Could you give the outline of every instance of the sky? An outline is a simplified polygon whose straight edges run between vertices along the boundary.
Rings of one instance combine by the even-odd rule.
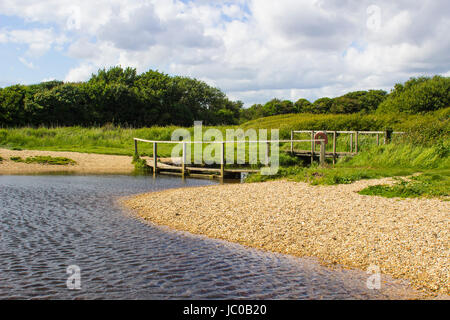
[[[117,65],[135,67],[139,73],[152,69],[172,75],[194,77],[220,89],[231,99],[244,101],[246,107],[256,103],[264,103],[273,98],[296,100],[304,97],[312,101],[321,97],[335,97],[354,90],[383,89],[389,91],[395,83],[403,82],[414,76],[450,75],[450,0],[370,0],[234,0],[230,1],[134,0],[0,0],[0,87],[19,83],[28,84],[55,79],[67,81],[85,81],[99,69]]]

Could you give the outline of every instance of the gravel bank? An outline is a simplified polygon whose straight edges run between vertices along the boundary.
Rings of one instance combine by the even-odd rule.
[[[134,210],[142,217],[151,222],[194,233],[272,251],[300,256],[316,257],[326,264],[339,264],[366,270],[369,265],[378,265],[383,273],[410,280],[414,287],[430,292],[449,294],[450,256],[450,202],[433,199],[410,199],[402,200],[360,195],[355,192],[367,186],[389,182],[390,178],[357,182],[349,185],[327,186],[311,186],[305,183],[279,181],[260,183],[220,185],[194,188],[174,189],[140,195],[123,200],[124,205]]]

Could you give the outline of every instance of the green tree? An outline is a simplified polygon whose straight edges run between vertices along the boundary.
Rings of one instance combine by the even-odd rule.
[[[98,82],[107,84],[114,83],[119,83],[129,87],[133,86],[138,77],[135,69],[130,67],[124,69],[120,66],[115,66],[106,70],[105,68],[98,70],[97,74],[92,74],[91,79],[90,77],[89,83],[98,83]]]
[[[270,116],[274,115],[283,114],[293,113],[295,112],[294,105],[291,101],[287,100],[280,101],[282,100],[275,98],[266,103],[263,107],[263,109],[265,116]]]
[[[356,99],[349,98],[349,97],[344,96],[342,97],[335,98],[332,100],[332,104],[330,109],[330,113],[339,114],[344,114],[355,113],[361,110],[361,106],[360,102]]]
[[[264,117],[264,114],[263,105],[259,104],[255,104],[248,108],[244,108],[240,110],[240,121],[241,123],[259,118]]]
[[[432,78],[426,77],[412,78],[404,84],[396,84],[386,100],[382,102],[377,110],[378,113],[384,113],[399,112],[413,114],[429,112],[447,107],[450,105],[450,77],[435,76]]]
[[[0,110],[2,125],[9,126],[17,126],[24,125],[28,124],[28,119],[25,108],[25,100],[29,93],[27,87],[22,85],[12,85],[14,86],[7,87],[1,90],[0,95]]]
[[[367,91],[357,91],[348,93],[341,97],[348,98],[354,100],[356,100],[355,103],[359,104],[358,109],[350,112],[358,112],[369,113],[373,112],[377,109],[381,102],[385,100],[387,96],[387,92],[383,90],[371,90]]]
[[[297,100],[294,105],[294,109],[296,113],[308,113],[312,112],[312,103],[306,99],[302,98],[298,100]]]
[[[54,87],[50,90],[41,90],[34,94],[33,99],[26,100],[26,107],[31,117],[33,124],[37,125],[41,124],[52,125],[66,125],[87,124],[89,117],[89,115],[86,109],[86,102],[84,93],[80,89],[80,85],[69,83],[67,84],[59,85]]]
[[[312,113],[321,114],[329,113],[333,103],[333,99],[326,97],[318,99],[313,103],[313,106]]]

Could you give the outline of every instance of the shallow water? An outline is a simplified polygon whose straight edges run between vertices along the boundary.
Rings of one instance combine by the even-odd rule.
[[[410,294],[401,284],[383,283],[381,290],[369,290],[366,286],[367,274],[360,271],[334,270],[321,266],[311,259],[302,259],[290,256],[265,252],[230,243],[170,230],[166,228],[143,223],[123,210],[116,202],[117,198],[138,193],[180,187],[215,184],[211,181],[189,179],[184,182],[176,177],[108,176],[0,176],[0,299],[26,299],[30,298],[51,299],[270,299],[382,299],[403,297]],[[67,275],[66,270],[69,265],[78,265],[81,270],[81,290],[69,290],[66,285]]]

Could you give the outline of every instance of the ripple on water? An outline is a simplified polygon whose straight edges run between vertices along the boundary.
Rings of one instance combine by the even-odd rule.
[[[188,180],[184,182],[180,178],[160,177],[155,180],[147,177],[117,176],[0,176],[0,228],[1,236],[0,259],[0,299],[9,299],[201,299],[323,299],[396,298],[410,293],[401,286],[393,283],[378,291],[371,291],[366,288],[367,275],[363,272],[344,270],[332,270],[321,266],[311,259],[303,259],[246,248],[239,245],[173,231],[144,223],[125,214],[115,203],[116,198],[133,194],[170,188],[211,184],[215,182],[202,180]],[[66,289],[66,267],[73,264],[81,268],[81,290],[74,291]]]

